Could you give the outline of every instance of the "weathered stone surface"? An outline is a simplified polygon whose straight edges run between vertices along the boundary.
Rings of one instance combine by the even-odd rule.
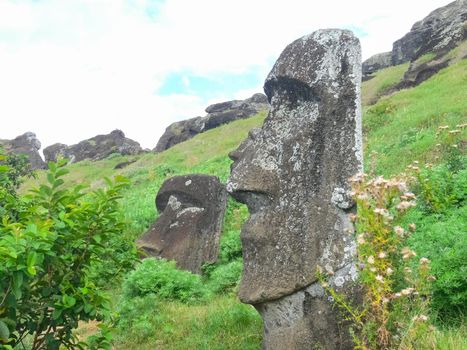
[[[7,152],[11,152],[17,154],[25,154],[28,158],[32,169],[41,169],[45,168],[45,163],[41,157],[39,151],[41,147],[41,143],[33,132],[27,132],[11,140],[0,140],[0,144],[4,147]]]
[[[382,53],[374,55],[369,58],[362,63],[362,71],[363,75],[369,75],[381,69],[391,66],[391,60],[392,52],[384,52],[386,53]]]
[[[58,157],[61,156],[69,159],[70,163],[77,162],[85,159],[96,160],[101,160],[113,153],[119,153],[123,155],[133,155],[141,153],[142,149],[138,142],[137,142],[125,137],[124,133],[120,130],[114,130],[109,134],[103,135],[99,135],[71,146],[57,143],[50,146],[44,149],[44,154],[46,161],[57,161]]]
[[[250,215],[242,230],[244,269],[239,294],[241,301],[254,305],[262,315],[264,322],[264,348],[269,349],[307,349],[315,347],[325,349],[352,349],[352,343],[337,311],[326,297],[316,278],[317,265],[335,273],[331,284],[351,297],[355,297],[353,285],[357,274],[354,264],[355,242],[349,233],[353,228],[348,216],[355,208],[349,196],[350,186],[347,179],[362,169],[361,113],[360,106],[361,58],[359,41],[350,31],[331,29],[318,31],[295,41],[285,48],[266,80],[264,88],[271,105],[270,112],[261,129],[252,130],[249,136],[231,156],[234,161],[226,190],[249,207]]]
[[[233,121],[250,117],[261,111],[267,110],[269,106],[265,95],[261,94],[256,94],[245,100],[237,100],[218,103],[207,107],[205,111],[208,113],[205,117],[198,117],[173,123],[165,131],[165,132],[159,140],[154,150],[156,152],[161,152],[177,144],[190,139],[200,133]]]
[[[433,53],[440,55],[446,53],[453,48],[460,42],[466,38],[467,29],[466,25],[467,17],[467,0],[456,0],[445,6],[435,10],[422,20],[414,24],[409,33],[394,43],[392,53],[392,64],[395,65],[410,61],[414,61],[423,55],[429,53]]]
[[[194,174],[173,177],[165,181],[158,193],[156,199],[156,207],[160,214],[157,220],[148,231],[137,241],[137,245],[143,249],[148,255],[160,257],[176,261],[178,267],[189,270],[195,273],[200,273],[202,265],[207,262],[216,262],[219,252],[219,240],[226,206],[227,192],[217,177],[206,175]]]
[[[205,127],[204,119],[201,117],[197,117],[177,122],[173,123],[167,127],[164,133],[159,140],[154,150],[156,152],[161,152],[172,147],[177,144],[187,140],[204,131]]]

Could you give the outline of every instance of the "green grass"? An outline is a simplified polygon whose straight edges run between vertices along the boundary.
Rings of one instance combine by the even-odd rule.
[[[370,154],[377,152],[374,168],[376,174],[387,176],[400,173],[414,160],[436,163],[444,162],[446,155],[435,146],[439,141],[436,135],[439,125],[448,125],[452,128],[467,121],[467,60],[463,59],[443,70],[415,88],[400,91],[382,98],[373,106],[364,108],[364,145],[366,169],[371,169]],[[241,120],[210,130],[159,154],[149,153],[134,157],[112,156],[99,162],[85,161],[70,165],[70,173],[67,179],[73,183],[86,183],[96,188],[103,184],[102,177],[122,174],[130,179],[132,185],[122,198],[123,211],[129,223],[128,234],[135,238],[142,234],[157,216],[154,202],[157,191],[167,177],[191,173],[202,173],[215,175],[225,182],[229,174],[231,162],[227,155],[245,139],[250,129],[261,125],[265,117],[264,113],[248,119]],[[128,312],[134,312],[135,321],[116,333],[115,349],[259,349],[262,335],[261,319],[253,308],[242,304],[230,293],[213,296],[210,300],[194,305],[187,305],[177,301],[153,300],[149,297],[135,301]],[[465,225],[465,210],[457,209],[442,217],[415,212],[411,218],[419,228],[412,238],[411,244],[423,254],[436,257],[436,245],[455,246],[456,230],[461,230]],[[229,282],[232,276],[223,277],[238,270],[238,243],[241,226],[248,214],[245,207],[229,199],[221,242],[221,256],[219,264],[213,267],[218,273],[212,273],[211,282],[205,281],[209,289],[217,279],[221,283]],[[400,81],[408,65],[402,65],[379,71],[373,79],[364,83],[362,87],[363,100],[365,105],[378,97]],[[435,331],[436,345],[430,346],[431,340],[427,337],[427,349],[458,350],[466,348],[466,328],[462,324],[454,328],[442,327]],[[28,181],[23,187],[23,191],[44,179],[43,173],[39,172],[38,179]],[[122,170],[113,170],[115,165],[126,160],[137,160]],[[117,304],[120,285],[116,286],[112,291]],[[465,129],[460,137],[465,140],[467,136]],[[441,256],[449,260],[451,256],[447,253]]]
[[[216,298],[205,304],[197,305],[188,305],[173,301],[161,301],[155,298],[143,300],[138,300],[138,305],[129,311],[130,323],[126,324],[127,328],[121,330],[116,336],[115,349],[160,349],[175,350],[184,349],[229,350],[260,349],[262,334],[262,322],[260,317],[252,306],[242,304],[232,295],[225,295]]]
[[[397,66],[394,66],[383,69],[375,73],[373,78],[369,80],[362,83],[362,104],[366,106],[370,105],[376,102],[380,96],[381,96],[391,88],[393,87],[402,80],[404,74],[407,70],[409,66],[409,63],[405,63]]]
[[[416,160],[426,163],[437,163],[443,160],[443,155],[436,148],[436,144],[440,142],[436,136],[439,125],[448,125],[452,128],[467,121],[467,60],[463,60],[442,70],[437,74],[415,88],[400,91],[390,96],[381,98],[376,105],[366,108],[364,116],[364,149],[366,157],[366,170],[370,168],[369,155],[373,152],[377,152],[376,173],[382,175],[395,175],[404,170],[412,161]],[[461,136],[465,139],[467,136],[465,128]]]

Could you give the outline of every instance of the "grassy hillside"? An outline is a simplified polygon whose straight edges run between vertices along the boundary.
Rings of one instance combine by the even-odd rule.
[[[202,282],[207,286],[209,296],[194,303],[184,303],[174,300],[159,300],[152,294],[130,301],[121,301],[121,280],[111,286],[117,308],[125,321],[116,331],[116,349],[259,349],[262,331],[261,319],[252,307],[240,304],[235,295],[235,285],[241,265],[239,234],[242,223],[248,214],[245,207],[230,199],[221,240],[221,258],[219,264],[212,267]],[[446,141],[447,134],[437,135],[439,126],[448,125],[452,130],[467,120],[467,60],[463,60],[442,71],[416,88],[401,91],[380,99],[376,104],[364,107],[365,167],[376,174],[390,175],[399,173],[415,160],[433,163],[446,163],[450,156],[449,148],[436,146]],[[122,174],[130,179],[132,186],[123,194],[122,205],[130,227],[123,235],[132,239],[142,234],[157,216],[154,203],[156,192],[167,177],[190,173],[205,173],[219,176],[223,183],[228,178],[231,163],[227,155],[244,139],[251,128],[260,126],[265,117],[265,112],[249,119],[237,121],[203,133],[160,154],[149,153],[134,157],[112,155],[108,159],[96,162],[86,161],[70,165],[69,182],[84,182],[93,187],[102,186],[102,177]],[[424,230],[413,238],[411,244],[432,259],[436,261],[436,248],[443,248],[443,254],[436,266],[442,272],[447,269],[465,269],[464,256],[455,252],[462,251],[462,230],[466,228],[465,209],[461,208],[466,193],[457,193],[460,200],[448,202],[441,212],[426,212],[424,208],[418,208],[408,217]],[[379,72],[375,78],[363,84],[363,100],[366,105],[399,80],[406,67],[398,66]],[[467,346],[464,326],[451,330],[436,331],[439,349],[461,349]],[[462,192],[462,177],[467,177],[465,171],[452,180],[458,190]],[[458,283],[455,287],[462,290],[463,286],[456,275],[442,283]],[[28,181],[23,187],[23,191],[44,179],[40,173],[38,179]],[[135,162],[120,170],[113,170],[116,164],[131,160]],[[454,136],[465,140],[467,136],[465,128]],[[439,294],[457,289],[443,289],[440,285]],[[218,285],[226,286],[225,290],[219,291]],[[424,232],[431,237],[429,241],[424,238]]]

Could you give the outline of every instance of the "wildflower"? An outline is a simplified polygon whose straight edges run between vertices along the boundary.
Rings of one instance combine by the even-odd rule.
[[[427,281],[432,282],[436,280],[436,277],[432,275],[431,275],[427,277]]]
[[[409,267],[405,267],[404,269],[404,273],[408,274],[412,272],[412,271]]]
[[[323,268],[319,265],[317,265],[316,268],[317,273],[322,274],[323,272]]]
[[[389,299],[385,297],[382,298],[382,303],[385,304],[387,304],[389,301]]]
[[[405,232],[405,231],[402,227],[398,226],[394,227],[394,230],[396,234],[400,237],[403,237]]]
[[[369,256],[367,260],[369,264],[374,264],[375,261],[373,256]]]
[[[371,266],[370,271],[374,273],[375,272],[378,270],[374,267],[372,267]]]
[[[416,290],[413,288],[406,288],[402,290],[401,289],[401,294],[405,296],[407,296],[413,293]]]
[[[403,256],[403,260],[407,260],[411,258],[412,257],[416,256],[416,253],[409,248],[408,247],[404,247],[401,251],[401,252]]]
[[[379,252],[378,257],[378,258],[383,259],[388,255],[384,252]]]
[[[357,196],[357,199],[360,200],[367,200],[369,198],[367,193],[365,192],[361,193],[360,192]]]
[[[415,202],[411,201],[412,202],[406,201],[401,201],[396,207],[397,210],[400,211],[404,211],[410,208],[410,207],[414,207],[416,205]]]
[[[330,285],[326,282],[322,282],[321,285],[323,288],[328,288],[329,286]]]
[[[361,234],[357,236],[357,240],[358,244],[365,244],[365,241],[364,236],[365,235]]]
[[[375,278],[376,280],[382,283],[384,282],[384,280],[383,276],[379,275],[378,274]]]
[[[355,214],[351,214],[349,215],[350,221],[355,222],[357,219],[357,215]]]
[[[405,192],[404,195],[407,199],[415,199],[415,195],[413,193],[409,192]]]
[[[420,260],[420,264],[422,265],[426,265],[430,263],[430,260],[424,257],[423,256]]]
[[[389,266],[386,270],[386,274],[389,275],[390,275],[394,272]]]
[[[424,322],[426,322],[428,319],[428,317],[424,315],[418,315],[420,316],[416,316],[411,320],[415,322],[417,321]]]
[[[408,225],[409,230],[412,232],[414,232],[416,229],[416,224],[414,223],[412,223]]]
[[[399,298],[403,295],[402,294],[398,292],[399,293],[395,293],[394,296],[394,298]]]

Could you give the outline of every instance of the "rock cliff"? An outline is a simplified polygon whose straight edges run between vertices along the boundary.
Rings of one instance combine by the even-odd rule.
[[[0,140],[0,144],[4,147],[7,152],[11,152],[17,154],[25,154],[30,162],[32,169],[42,169],[46,167],[46,164],[41,157],[39,153],[40,147],[41,149],[41,144],[34,133],[30,132],[26,132],[12,140]]]
[[[154,149],[155,152],[161,152],[177,144],[187,140],[198,134],[219,126],[236,120],[250,117],[261,111],[267,110],[269,107],[266,96],[262,94],[256,94],[245,100],[237,100],[219,103],[210,106],[206,108],[206,117],[198,117],[173,123],[167,128]]]
[[[69,146],[58,143],[45,148],[44,151],[45,161],[56,161],[60,156],[69,159],[69,163],[77,162],[85,159],[96,160],[101,160],[113,153],[119,153],[123,155],[133,155],[141,153],[142,149],[138,142],[137,142],[125,137],[124,133],[120,130],[113,130],[110,134],[102,135],[98,135],[92,138],[82,141],[77,144]]]

